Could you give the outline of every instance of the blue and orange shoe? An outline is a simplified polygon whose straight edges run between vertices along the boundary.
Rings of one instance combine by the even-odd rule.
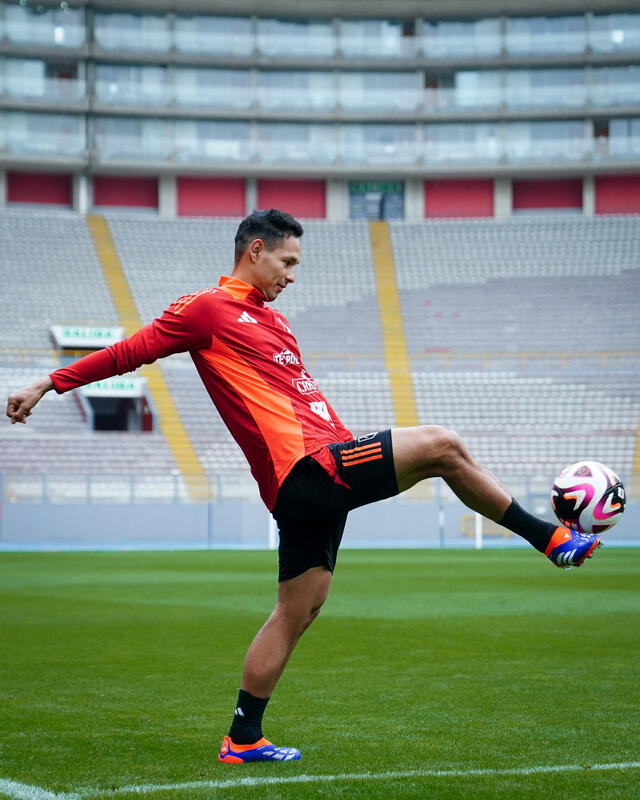
[[[565,527],[558,527],[554,533],[545,551],[545,555],[557,566],[564,569],[582,565],[587,558],[591,558],[594,551],[603,545],[599,535],[582,533]]]
[[[224,763],[246,763],[264,761],[286,761],[299,760],[302,756],[297,749],[285,747],[276,747],[264,737],[252,744],[246,745],[235,744],[229,736],[225,736],[217,760]]]

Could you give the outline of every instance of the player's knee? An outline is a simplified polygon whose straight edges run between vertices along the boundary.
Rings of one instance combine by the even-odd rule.
[[[420,427],[420,431],[424,441],[424,451],[429,460],[445,470],[454,468],[467,457],[467,452],[461,437],[454,431],[442,426],[432,425]]]
[[[300,635],[309,627],[319,614],[324,601],[310,606],[306,603],[281,605],[277,610],[288,626],[294,635]]]
[[[318,616],[324,603],[313,607],[309,612],[303,626],[302,631],[306,630],[313,622]]]

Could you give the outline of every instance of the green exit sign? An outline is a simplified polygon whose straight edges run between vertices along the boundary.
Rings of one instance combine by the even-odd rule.
[[[367,194],[371,193],[392,194],[402,194],[404,190],[404,185],[402,181],[350,181],[349,186],[350,194]]]
[[[123,338],[124,331],[122,326],[93,326],[71,325],[51,325],[51,332],[58,347],[63,348],[93,348],[98,349],[119,341]]]
[[[94,382],[80,388],[81,393],[87,397],[137,398],[145,396],[146,388],[146,379],[138,376],[131,377],[116,377],[108,378]]]

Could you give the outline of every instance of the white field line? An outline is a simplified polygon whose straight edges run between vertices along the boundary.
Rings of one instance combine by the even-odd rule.
[[[147,794],[156,792],[203,789],[220,789],[277,785],[315,783],[325,781],[370,781],[416,778],[456,778],[492,776],[525,776],[541,774],[571,772],[588,772],[635,769],[640,768],[640,761],[618,763],[536,766],[525,768],[496,769],[442,770],[421,770],[391,771],[376,773],[312,774],[303,774],[275,777],[239,777],[235,779],[197,781],[169,784],[146,784],[125,786],[114,790],[85,790],[80,793],[80,798],[87,798],[128,793]]]
[[[348,781],[391,780],[411,778],[453,778],[507,776],[525,776],[541,774],[572,772],[592,772],[635,769],[640,768],[640,761],[615,763],[536,766],[523,768],[497,769],[441,770],[417,770],[358,773],[308,775],[304,774],[275,777],[241,777],[234,779],[197,781],[167,784],[138,784],[126,786],[113,790],[84,788],[72,793],[56,793],[37,786],[29,785],[6,779],[0,779],[0,795],[4,795],[16,800],[85,800],[89,798],[121,794],[148,794],[157,792],[202,789],[220,789],[292,784],[318,783],[324,781]]]
[[[0,778],[0,795],[5,795],[16,800],[80,800],[79,795],[75,794],[59,793],[55,793],[37,786],[20,783],[12,780]]]

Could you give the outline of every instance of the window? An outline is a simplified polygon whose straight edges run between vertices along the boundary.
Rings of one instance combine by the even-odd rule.
[[[6,89],[10,96],[18,98],[41,98],[45,96],[47,91],[46,80],[46,62],[33,59],[16,59],[6,59],[5,64]]]
[[[587,41],[586,32],[586,20],[584,15],[580,16],[545,17],[516,17],[507,19],[507,34],[506,41],[507,51],[511,54],[522,55],[526,54],[565,53],[578,53],[585,50]]]
[[[176,101],[180,106],[191,107],[203,107],[215,109],[227,109],[231,108],[246,109],[253,105],[254,91],[252,83],[250,70],[234,70],[199,68],[176,68],[174,73],[175,77],[175,91]]]
[[[633,50],[640,50],[640,14],[621,14],[594,15],[591,22],[590,43],[595,52],[613,52]]]
[[[260,53],[268,56],[280,58],[295,57],[332,57],[336,51],[336,40],[331,21],[286,21],[274,19],[258,19],[258,46]]]
[[[424,26],[423,51],[428,58],[438,59],[458,56],[475,57],[498,56],[501,51],[500,19],[496,18],[488,18],[474,21],[450,21],[426,22]]]
[[[181,160],[214,161],[222,162],[235,161],[248,161],[252,155],[250,133],[250,124],[245,122],[210,121],[206,120],[180,120],[175,123],[176,127],[176,157]]]
[[[258,75],[258,99],[263,109],[301,109],[330,110],[335,106],[336,98],[334,75],[330,72],[274,71],[260,71]]]
[[[507,152],[509,160],[515,161],[530,160],[582,160],[591,149],[591,144],[586,135],[585,121],[576,121],[522,122],[508,123],[507,136]]]
[[[359,58],[386,58],[409,57],[415,55],[415,37],[406,35],[407,31],[401,22],[385,20],[341,20],[340,25],[340,48],[344,56]]]
[[[341,154],[344,161],[350,163],[415,163],[419,157],[418,142],[418,129],[416,125],[408,124],[347,124],[342,126],[342,133]]]
[[[192,16],[177,16],[175,20],[175,44],[178,51],[188,53],[216,54],[245,56],[250,55],[253,49],[253,37],[251,29],[251,22],[249,18],[220,17],[199,15]]]
[[[502,96],[501,77],[499,70],[461,70],[448,77],[451,81],[447,87],[447,83],[441,79],[435,94],[435,98],[438,108],[470,109],[495,108],[500,105]],[[428,92],[428,98],[433,99],[430,95],[434,94]]]
[[[114,117],[97,117],[95,121],[95,138],[99,157],[103,159],[123,158],[128,159],[150,159],[167,158],[171,152],[171,144],[168,121],[162,119]]]
[[[316,162],[327,163],[335,160],[336,154],[334,126],[319,124],[289,123],[264,123],[258,125],[258,155],[260,160],[266,162]]]
[[[7,127],[5,140],[8,150],[13,153],[27,153],[69,156],[81,156],[86,148],[85,125],[84,118],[79,115],[49,114],[12,112],[5,112],[5,122]]]
[[[419,75],[413,72],[344,72],[339,75],[340,89],[340,102],[343,109],[348,110],[388,110],[411,111],[417,108],[420,102]]]
[[[522,70],[511,70],[507,72],[507,103],[510,108],[520,108],[582,106],[586,101],[586,87],[584,69],[524,69]]]
[[[488,161],[496,161],[501,155],[501,150],[498,125],[494,124],[470,123],[431,124],[425,126],[425,155],[427,162]]]
[[[116,105],[132,105],[159,106],[166,105],[171,99],[170,88],[167,84],[167,72],[165,67],[157,66],[141,66],[98,64],[95,69],[96,81],[95,89],[97,98],[101,103]]]
[[[170,38],[168,17],[164,15],[144,15],[129,13],[103,13],[97,12],[95,18],[95,38],[99,47],[109,50],[140,51],[167,51],[170,47]]]
[[[640,65],[629,66],[594,68],[591,73],[592,83],[591,89],[593,103],[599,106],[636,105],[640,96]]]
[[[37,14],[19,5],[5,5],[6,32],[9,40],[18,44],[28,44],[61,47],[79,47],[83,45],[85,40],[84,11],[76,9],[58,10],[51,9]]]
[[[19,5],[7,4],[5,7],[6,33],[10,41],[19,44],[26,44],[50,46],[56,46],[62,48],[81,47],[85,41],[84,11],[76,9],[58,10],[49,9],[41,13],[35,13]]]
[[[630,158],[637,159],[640,154],[640,118],[624,118],[611,120],[609,128],[609,153],[612,158]]]

